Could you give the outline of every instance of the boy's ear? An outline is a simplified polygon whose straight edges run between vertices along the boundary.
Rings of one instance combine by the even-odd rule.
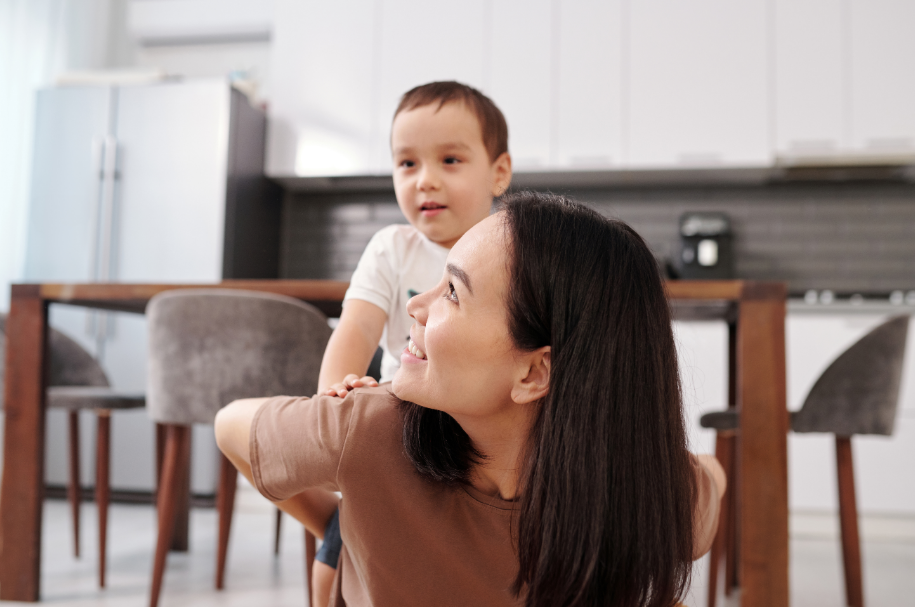
[[[543,398],[549,391],[551,364],[551,346],[545,346],[532,352],[522,355],[521,360],[523,364],[519,377],[512,389],[511,396],[514,402],[520,404],[527,404]]]
[[[512,163],[511,158],[508,152],[504,152],[492,163],[492,174],[493,180],[492,193],[493,197],[498,197],[506,192],[510,184],[512,176]]]

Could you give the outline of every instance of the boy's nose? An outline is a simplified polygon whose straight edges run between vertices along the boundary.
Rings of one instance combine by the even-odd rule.
[[[440,181],[437,172],[432,167],[425,167],[421,170],[417,184],[417,188],[421,191],[425,191],[438,189],[440,185]]]

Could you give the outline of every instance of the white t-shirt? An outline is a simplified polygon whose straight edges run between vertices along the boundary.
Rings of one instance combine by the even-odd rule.
[[[380,382],[390,381],[400,365],[400,355],[407,343],[413,320],[407,313],[406,306],[408,299],[433,287],[441,280],[449,250],[431,241],[411,225],[398,224],[386,227],[376,233],[369,242],[356,268],[343,301],[354,299],[366,301],[376,305],[386,312],[387,316],[381,343],[384,354],[382,361]]]

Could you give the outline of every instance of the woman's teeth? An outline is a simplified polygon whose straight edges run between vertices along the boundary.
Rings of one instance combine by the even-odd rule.
[[[421,359],[425,359],[426,357],[425,353],[420,350],[411,339],[408,343],[408,350],[416,357]]]

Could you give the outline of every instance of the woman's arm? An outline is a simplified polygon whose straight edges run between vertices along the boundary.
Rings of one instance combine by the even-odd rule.
[[[697,497],[694,514],[694,539],[693,560],[698,559],[710,550],[717,532],[721,499],[725,492],[727,485],[726,476],[723,469],[718,461],[714,456],[706,454],[691,454],[697,481]]]
[[[234,466],[254,485],[254,481],[251,468],[250,445],[250,434],[256,413],[269,398],[254,398],[234,401],[219,411],[215,420],[215,431],[217,443],[220,449]],[[338,505],[338,499],[333,493],[320,489],[309,489],[281,502],[275,502],[277,507],[295,518],[317,537],[323,538],[325,525]]]

